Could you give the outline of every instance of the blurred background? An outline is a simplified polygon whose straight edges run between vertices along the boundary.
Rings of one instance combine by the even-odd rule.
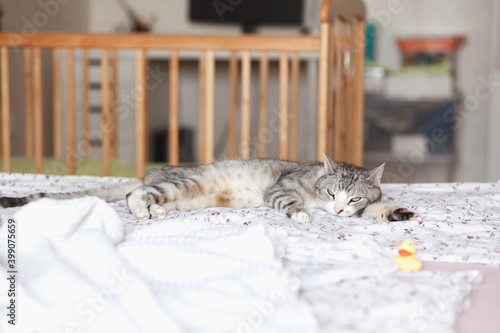
[[[500,62],[499,40],[500,0],[471,0],[364,0],[368,12],[365,84],[365,167],[371,167],[387,162],[386,181],[400,182],[497,181],[500,177]],[[280,34],[317,33],[319,25],[317,15],[320,0],[297,1],[300,11],[299,22],[291,11],[248,25],[238,14],[244,14],[245,1],[208,1],[214,6],[218,5],[219,10],[206,17],[190,10],[199,0],[87,0],[3,0],[2,30],[21,30],[27,33],[42,31],[83,31],[96,33],[142,31],[153,33],[199,34],[216,33],[238,34],[244,29],[261,34]],[[187,55],[181,64],[181,144],[185,153],[184,160],[189,162],[196,155],[197,147],[193,122],[197,121],[197,104],[190,104],[191,89],[197,86],[197,71]],[[150,159],[163,160],[163,147],[158,147],[166,135],[166,124],[160,125],[162,117],[154,111],[163,106],[168,64],[151,53],[148,66],[156,73],[158,89],[151,89],[149,103],[151,138]],[[315,140],[314,120],[307,116],[307,109],[315,108],[315,87],[308,83],[311,77],[307,66],[301,66],[302,75],[300,99],[302,116],[300,133],[301,141]],[[126,134],[134,129],[132,116],[121,125],[120,140],[123,144],[123,158],[134,160],[133,153],[127,153],[127,146],[134,140]],[[216,155],[223,156],[225,152],[224,124],[217,124]],[[216,80],[216,93],[220,89],[220,101],[216,99],[216,109],[223,109],[227,102],[223,91],[228,82]],[[315,159],[315,153],[305,144],[299,150],[299,160]],[[12,118],[13,126],[22,126],[22,114]],[[226,66],[217,64],[218,70],[225,74]],[[271,67],[270,76],[277,75],[277,68]],[[269,2],[267,12],[276,13]],[[22,138],[12,144],[22,147]],[[134,78],[123,77],[123,85]],[[46,83],[50,85],[51,76],[46,75]],[[279,23],[279,17],[289,19]],[[12,103],[23,103],[14,98]],[[271,107],[279,102],[270,101]],[[51,130],[49,120],[46,129]]]

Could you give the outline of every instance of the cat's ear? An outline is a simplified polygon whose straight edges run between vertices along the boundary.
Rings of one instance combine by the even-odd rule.
[[[335,163],[325,152],[324,155],[324,164],[325,172],[328,173],[334,173],[337,168],[337,163]]]
[[[369,175],[367,178],[367,182],[374,186],[379,187],[384,170],[385,166],[385,163],[383,163],[383,164],[370,171],[369,170]]]

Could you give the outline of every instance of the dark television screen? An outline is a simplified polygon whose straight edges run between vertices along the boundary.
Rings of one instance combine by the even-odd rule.
[[[190,20],[195,21],[204,22],[239,23],[246,26],[245,30],[252,30],[256,25],[263,24],[298,25],[302,24],[303,10],[303,0],[190,0]]]

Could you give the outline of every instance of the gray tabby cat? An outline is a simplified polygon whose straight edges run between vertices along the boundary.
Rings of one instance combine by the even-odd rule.
[[[335,162],[325,154],[324,163],[315,162],[301,163],[267,159],[260,159],[247,161],[237,160],[227,160],[205,165],[185,167],[174,167],[168,166],[150,171],[145,178],[104,188],[70,193],[39,193],[20,198],[0,197],[0,204],[4,207],[20,206],[43,197],[59,199],[66,199],[94,195],[109,201],[116,201],[126,198],[129,209],[136,219],[164,218],[169,210],[186,210],[216,207],[246,208],[264,206],[272,207],[298,222],[309,222],[311,218],[306,209],[322,209],[332,214],[342,216],[354,216],[372,219],[398,221],[416,218],[415,214],[405,208],[378,203],[381,198],[380,181],[384,168],[384,164],[372,170],[368,170],[349,164]]]

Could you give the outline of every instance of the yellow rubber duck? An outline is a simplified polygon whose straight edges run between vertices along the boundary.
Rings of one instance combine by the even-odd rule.
[[[414,243],[410,239],[406,239],[408,240],[403,241],[398,248],[399,255],[392,258],[397,263],[399,270],[412,271],[416,271],[421,270],[422,266],[421,260],[415,257],[416,247]]]

